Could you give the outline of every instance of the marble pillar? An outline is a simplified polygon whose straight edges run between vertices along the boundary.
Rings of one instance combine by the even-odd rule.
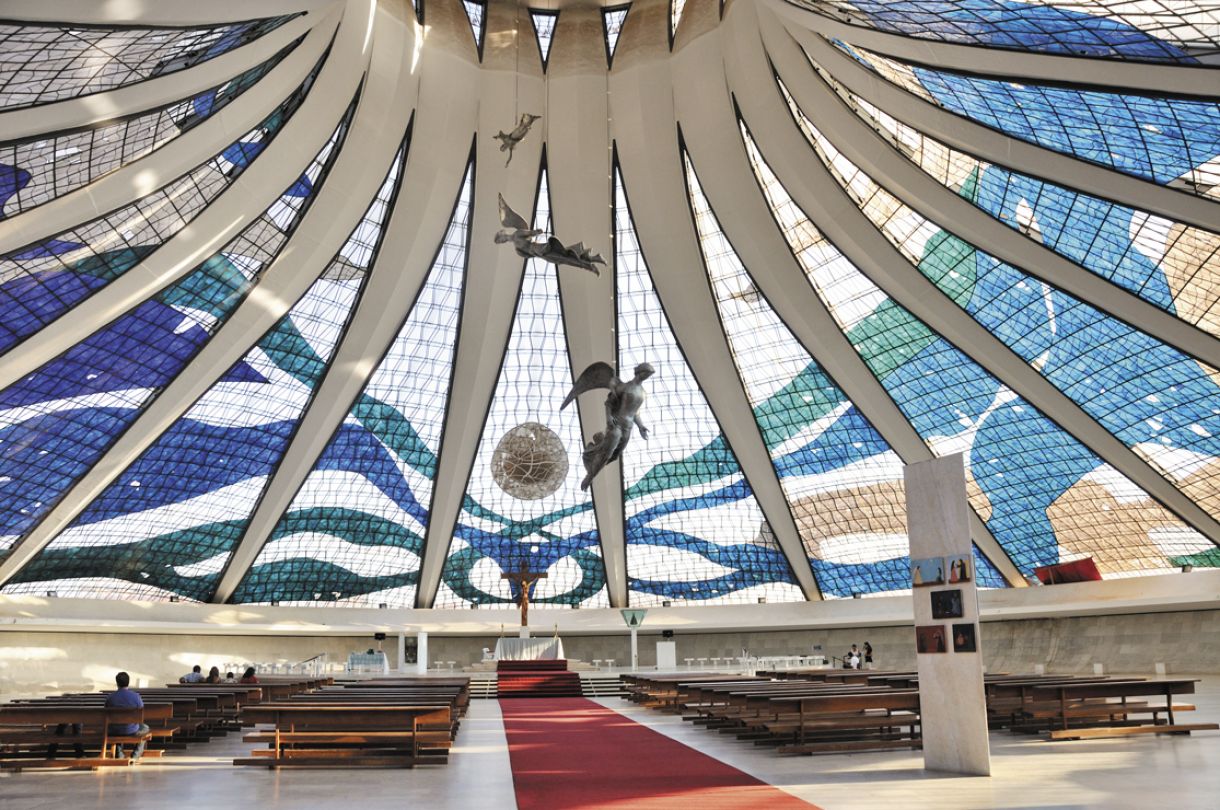
[[[926,769],[973,775],[991,775],[977,598],[963,456],[959,454],[907,465],[904,472],[912,571],[915,633],[911,642],[916,644],[924,757]]]

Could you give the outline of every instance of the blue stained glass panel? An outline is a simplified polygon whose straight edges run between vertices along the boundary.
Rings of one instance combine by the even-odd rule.
[[[687,156],[686,175],[697,230],[724,331],[768,451],[787,498],[824,597],[909,590],[908,548],[902,462],[821,366],[804,349],[771,307],[722,231]]]
[[[1220,105],[1215,102],[1081,90],[1074,88],[1002,81],[915,66],[857,48],[848,49],[856,59],[900,86],[944,108],[1013,137],[1145,180],[1202,195],[1220,183]]]
[[[651,432],[647,443],[635,436],[621,458],[625,489],[626,546],[630,601],[637,607],[668,601],[708,604],[751,602],[762,596],[771,601],[798,601],[804,598],[723,433],[683,355],[660,301],[634,229],[621,176],[615,176],[615,266],[618,300],[619,374],[626,377],[639,363],[651,363],[657,373],[645,382],[648,399],[640,416]]]
[[[1211,543],[1178,520],[1123,475],[1111,468],[998,380],[888,297],[826,239],[794,202],[769,167],[743,124],[742,133],[753,168],[778,223],[809,280],[860,355],[932,451],[939,456],[962,452],[967,462],[967,488],[973,507],[1025,576],[1036,566],[1092,555],[1107,577],[1169,569],[1173,555],[1200,551]]]
[[[424,535],[427,528],[440,439],[448,394],[465,271],[473,189],[473,168],[471,164],[460,187],[452,217],[429,274],[405,322],[350,411],[336,431],[230,601],[245,603],[315,604],[321,602],[350,606],[414,607]]]
[[[290,188],[264,213],[223,248],[182,279],[0,393],[0,542],[1,552],[31,529],[133,422],[164,386],[174,379],[246,297],[264,267],[274,261],[313,198],[293,196]],[[320,182],[347,129],[354,103],[305,173],[314,182]],[[261,377],[254,369],[239,363],[224,379],[233,382]]]

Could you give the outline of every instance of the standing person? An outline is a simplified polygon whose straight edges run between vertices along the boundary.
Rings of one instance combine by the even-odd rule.
[[[179,682],[185,684],[201,683],[204,679],[200,665],[195,665],[190,673],[180,677]]]
[[[259,683],[256,673],[255,668],[249,665],[245,671],[239,682],[242,684],[255,684]]]
[[[873,670],[873,649],[870,643],[866,641],[863,646],[864,664],[866,669]]]
[[[117,690],[109,695],[104,703],[107,708],[143,708],[144,704],[139,694],[129,688],[130,678],[128,672],[122,671],[115,676]],[[129,723],[127,724],[112,724],[109,730],[110,734],[126,736],[138,736],[142,737],[134,751],[132,757],[132,761],[138,761],[144,752],[146,741],[146,736],[150,730],[149,725],[142,723]],[[122,758],[122,749],[120,745],[119,754]]]

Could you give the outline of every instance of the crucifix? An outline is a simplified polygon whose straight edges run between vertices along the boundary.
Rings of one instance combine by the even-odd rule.
[[[548,577],[547,573],[542,573],[530,571],[526,562],[522,560],[518,573],[502,573],[501,578],[515,582],[519,590],[519,597],[515,600],[520,607],[522,628],[528,628],[528,614],[530,591],[536,581]]]

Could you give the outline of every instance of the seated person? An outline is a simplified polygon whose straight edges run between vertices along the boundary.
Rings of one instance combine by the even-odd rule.
[[[107,696],[105,703],[106,708],[143,708],[144,704],[139,694],[129,688],[130,677],[127,672],[123,671],[116,674],[116,684],[119,689]],[[143,723],[129,723],[125,724],[111,724],[108,734],[127,736],[142,736],[147,735],[150,729],[148,725]],[[141,739],[134,751],[132,757],[133,761],[139,760],[143,753],[146,743],[146,739]],[[122,747],[119,745],[119,754],[122,758]]]
[[[259,683],[254,666],[249,666],[245,671],[239,682],[242,684],[255,684]]]
[[[200,665],[195,665],[190,673],[180,677],[179,682],[185,684],[201,683],[204,679]]]
[[[221,681],[221,675],[218,667],[212,666],[206,679],[206,684],[219,684]]]
[[[228,684],[235,684],[238,682],[236,677],[234,673],[230,671],[226,673],[223,683]]]

